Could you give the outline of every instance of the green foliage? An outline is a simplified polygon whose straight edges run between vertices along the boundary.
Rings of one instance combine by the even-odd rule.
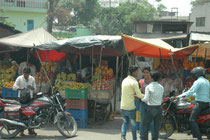
[[[72,18],[72,24],[75,25],[82,24],[87,26],[90,22],[94,20],[95,16],[96,17],[100,6],[97,0],[60,0],[59,5],[64,8],[69,10],[69,12],[74,12],[74,16]]]
[[[70,22],[70,26],[79,25],[79,24],[92,27],[95,34],[99,34],[116,35],[122,33],[130,35],[133,34],[133,22],[136,21],[147,21],[154,20],[156,15],[167,8],[164,5],[160,4],[157,8],[157,9],[146,0],[137,0],[137,2],[126,2],[122,3],[117,7],[112,7],[104,8],[99,5],[98,0],[60,0],[58,4],[58,6],[64,8],[62,9],[66,9],[69,13],[74,13],[71,18]],[[155,0],[156,2],[160,2],[162,0]]]
[[[131,2],[121,3],[118,7],[114,8],[113,7],[105,8],[101,8],[101,10],[97,18],[93,23],[92,25],[96,34],[100,34],[117,35],[121,33],[127,34],[130,35],[133,33],[133,22],[136,21],[148,21],[153,20],[157,12],[163,9],[155,9],[155,7],[150,4],[147,0],[139,0],[135,3]]]

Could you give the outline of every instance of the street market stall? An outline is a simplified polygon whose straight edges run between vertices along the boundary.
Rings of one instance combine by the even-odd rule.
[[[115,86],[116,82],[114,82],[113,77],[113,70],[109,68],[107,63],[103,64],[102,56],[109,56],[107,57],[115,56],[117,57],[116,62],[116,75],[115,79],[117,79],[118,73],[118,66],[119,56],[121,56],[126,53],[125,52],[123,45],[122,40],[120,36],[111,36],[95,35],[91,36],[79,37],[67,39],[55,41],[45,44],[33,47],[38,49],[45,50],[55,49],[59,51],[71,54],[76,54],[80,57],[80,63],[82,56],[90,56],[92,65],[92,88],[89,88],[89,93],[88,100],[92,100],[96,103],[90,108],[94,108],[93,113],[94,119],[97,120],[97,117],[101,117],[104,121],[107,119],[111,112],[112,107],[111,100],[114,96],[114,100],[116,103],[116,96],[115,92],[116,90]],[[65,92],[66,96],[74,94],[74,93],[73,89],[66,88]],[[98,59],[98,64],[96,68],[93,67],[94,59],[97,55]],[[80,64],[80,70],[82,66],[81,63]],[[77,89],[77,91],[78,91],[83,89]],[[104,112],[106,116],[108,117],[104,117]],[[72,111],[71,109],[70,112]],[[99,111],[98,113],[96,112]],[[80,119],[82,118],[77,118]]]
[[[3,48],[9,48],[11,47],[19,49],[20,48],[26,48],[28,49],[27,54],[27,59],[28,57],[30,52],[29,48],[30,49],[35,45],[39,45],[53,41],[58,40],[55,38],[50,34],[42,28],[40,28],[26,32],[18,34],[3,38],[0,39],[0,45],[3,46],[5,47]],[[41,56],[41,61],[42,63],[43,59],[50,61],[54,60],[55,58],[58,59],[58,57],[55,57],[59,55],[59,60],[60,59],[64,57],[65,57],[65,55],[64,53],[62,54],[58,52],[54,50],[47,51],[47,57],[43,57],[43,54],[46,54],[44,51],[42,51],[38,50],[36,56]],[[36,74],[40,76],[40,77],[35,79],[37,79],[37,86],[40,91],[47,92],[51,86],[51,82],[45,78],[43,78],[39,75],[43,75],[43,72],[41,72],[42,74]],[[7,90],[8,92],[4,94],[6,95],[9,94],[10,91],[12,91],[12,89],[8,90]],[[52,71],[48,71],[49,74]],[[44,65],[41,66],[44,67]],[[61,57],[60,54],[62,55]],[[13,80],[15,80],[14,78]],[[10,87],[12,87],[11,85]],[[48,90],[46,90],[47,88]],[[28,62],[28,59],[27,60]]]
[[[198,45],[195,45],[179,49],[175,48],[174,48],[165,42],[159,39],[142,39],[124,35],[122,35],[122,36],[127,52],[130,53],[134,54],[136,56],[150,57],[155,58],[159,58],[159,60],[155,59],[154,60],[153,62],[155,67],[152,67],[158,69],[164,76],[161,82],[160,82],[166,90],[164,90],[164,95],[167,96],[170,92],[176,88],[178,89],[176,91],[178,95],[179,93],[183,88],[182,81],[182,77],[183,69],[180,62],[178,60],[183,59],[193,53],[198,47]],[[175,85],[177,86],[175,87],[171,87]]]

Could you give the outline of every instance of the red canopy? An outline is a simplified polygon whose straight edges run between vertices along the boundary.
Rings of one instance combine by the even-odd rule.
[[[46,62],[51,62],[49,61],[58,62],[63,61],[65,59],[66,55],[64,52],[58,52],[55,50],[37,50],[38,53],[41,59],[41,61]],[[32,54],[37,58],[38,58],[36,51],[35,53]]]

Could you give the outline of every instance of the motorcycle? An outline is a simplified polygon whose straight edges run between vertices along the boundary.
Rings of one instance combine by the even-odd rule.
[[[54,117],[54,123],[56,126],[59,132],[65,137],[72,137],[76,135],[77,131],[77,124],[75,120],[71,114],[67,112],[64,111],[65,106],[64,104],[65,102],[63,98],[57,89],[53,89],[53,93],[50,97],[41,93],[36,94],[39,96],[39,97],[26,104],[22,104],[19,102],[14,100],[2,99],[0,97],[0,112],[3,111],[3,113],[1,117],[0,118],[0,136],[3,138],[13,138],[17,136],[21,130],[30,129],[37,129],[45,127],[49,124],[51,118]]]
[[[162,114],[161,125],[159,133],[159,138],[164,139],[166,139],[171,136],[174,132],[176,129],[178,132],[182,132],[190,134],[191,132],[191,130],[189,120],[190,115],[194,106],[194,104],[193,102],[189,102],[183,98],[174,100],[170,97],[166,98],[164,98],[164,100],[162,103]],[[207,136],[208,139],[210,139],[210,108],[209,108],[206,110],[202,111],[197,120],[201,134]]]

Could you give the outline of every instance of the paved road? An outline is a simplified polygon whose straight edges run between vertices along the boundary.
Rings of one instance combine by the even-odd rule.
[[[69,140],[120,140],[120,130],[112,129],[81,129],[78,131],[78,135],[75,137],[67,139]],[[61,136],[61,135],[58,131],[53,128],[46,128],[44,129],[35,131],[40,135],[36,136],[37,137],[27,135],[23,137],[16,137],[15,140],[64,140],[65,138]],[[193,137],[186,135],[188,134],[181,134],[175,133],[177,134],[173,134],[168,140],[196,140],[191,138]],[[131,140],[131,132],[128,132],[127,136],[127,140]]]
[[[76,137],[70,138],[67,140],[120,140],[120,129],[122,121],[123,120],[119,117],[120,118],[115,118],[115,120],[113,121],[109,121],[103,124],[99,123],[92,123],[90,124],[88,129],[79,129]],[[55,126],[51,126],[43,129],[36,130],[36,132],[39,134],[36,137],[27,135],[23,137],[16,137],[15,140],[64,140],[65,138],[56,130]],[[191,138],[193,137],[186,134],[174,133],[168,140],[196,140]],[[130,130],[127,135],[127,140],[131,140],[132,136]],[[29,132],[25,131],[25,135],[26,134]]]

